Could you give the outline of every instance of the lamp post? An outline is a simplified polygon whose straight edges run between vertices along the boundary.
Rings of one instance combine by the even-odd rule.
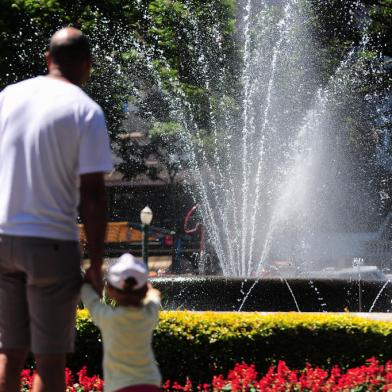
[[[362,296],[361,277],[361,267],[364,263],[364,262],[363,258],[357,257],[353,259],[353,268],[357,267],[358,277],[358,304],[359,312],[362,312]]]
[[[149,226],[152,220],[153,216],[152,210],[147,206],[140,212],[140,217],[142,225],[142,256],[143,260],[147,267],[148,267],[148,238]]]

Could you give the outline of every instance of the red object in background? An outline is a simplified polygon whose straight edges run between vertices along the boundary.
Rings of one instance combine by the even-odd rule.
[[[164,238],[164,246],[173,246],[173,236],[171,235],[165,235]]]
[[[185,233],[190,235],[198,233],[200,234],[200,238],[199,249],[200,254],[204,253],[205,249],[205,234],[204,225],[200,223],[196,223],[195,227],[191,229],[188,228],[188,223],[190,219],[193,214],[197,209],[199,206],[199,204],[196,204],[190,209],[186,215],[184,222],[184,229]]]

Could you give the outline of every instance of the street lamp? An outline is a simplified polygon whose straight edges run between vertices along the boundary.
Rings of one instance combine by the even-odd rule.
[[[363,266],[364,262],[363,258],[357,257],[353,259],[353,268],[357,267],[358,277],[358,296],[359,312],[362,312],[362,296],[361,277],[361,266]]]
[[[143,235],[142,242],[142,256],[143,260],[147,267],[148,267],[148,238],[149,226],[152,220],[153,216],[152,210],[147,206],[140,212],[140,217],[142,225],[142,231]]]

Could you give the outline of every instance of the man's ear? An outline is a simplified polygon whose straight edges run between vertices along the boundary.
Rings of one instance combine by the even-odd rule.
[[[89,59],[85,59],[83,62],[83,73],[82,78],[83,76],[82,84],[85,84],[88,80],[90,78],[92,66],[92,61],[89,57]]]
[[[89,76],[90,76],[92,68],[92,58],[88,58],[86,62],[86,67],[88,71]]]
[[[49,51],[46,51],[45,54],[45,58],[48,70],[50,69],[52,62],[52,60],[51,55]]]

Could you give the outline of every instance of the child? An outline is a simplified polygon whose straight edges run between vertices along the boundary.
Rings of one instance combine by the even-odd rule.
[[[100,298],[88,282],[82,286],[82,300],[89,311],[94,322],[100,329],[103,340],[104,354],[103,365],[105,385],[105,392],[160,392],[161,377],[152,348],[152,333],[158,322],[160,303],[160,292],[152,288],[148,281],[148,272],[144,263],[129,254],[124,254],[108,269],[107,276],[108,287],[107,292],[109,297],[117,302],[118,306],[114,307],[101,303]]]

